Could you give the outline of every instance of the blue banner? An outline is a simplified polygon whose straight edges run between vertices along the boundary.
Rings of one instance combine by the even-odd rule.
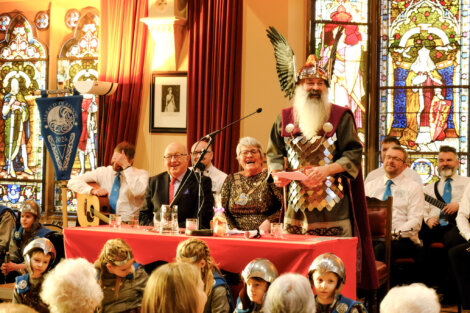
[[[56,180],[68,180],[73,166],[80,137],[82,130],[82,125],[81,108],[83,96],[79,95],[60,97],[48,98],[43,90],[43,97],[36,99],[40,117],[41,125],[41,132],[54,165]]]

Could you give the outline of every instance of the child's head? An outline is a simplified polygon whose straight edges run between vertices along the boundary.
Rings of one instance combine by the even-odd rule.
[[[317,257],[313,262],[309,269],[308,276],[311,284],[314,288],[319,302],[323,304],[328,304],[332,303],[336,295],[340,294],[342,288],[345,282],[345,278],[346,278],[344,265],[341,259],[332,253],[326,253]]]
[[[44,272],[45,272],[51,268],[53,263],[56,256],[56,252],[54,246],[50,240],[46,238],[38,238],[31,241],[24,249],[23,256],[24,254],[25,263],[28,271],[33,278],[38,278],[42,276]]]
[[[177,250],[176,260],[179,262],[185,262],[193,264],[197,266],[200,270],[202,279],[205,285],[205,290],[207,295],[211,292],[213,283],[213,274],[212,272],[214,269],[220,273],[220,272],[210,254],[209,248],[205,242],[197,238],[192,238],[186,240],[182,242],[178,245]]]
[[[23,229],[30,231],[30,230],[38,227],[39,225],[39,221],[41,216],[40,209],[39,205],[34,201],[30,200],[26,200],[22,205],[20,209],[21,215],[20,222]]]
[[[134,261],[133,253],[131,248],[124,240],[117,238],[119,239],[111,239],[106,242],[103,247],[99,257],[94,266],[102,272],[106,270],[110,273],[123,278],[127,276],[133,269],[133,265]]]
[[[251,261],[245,268],[242,273],[242,276],[246,285],[246,292],[250,301],[255,303],[262,304],[266,293],[268,289],[270,284],[278,277],[278,272],[275,266],[267,259],[262,258],[258,258]]]
[[[147,283],[143,296],[141,313],[155,313],[159,312],[172,313],[194,312],[199,313],[203,312],[207,297],[204,291],[204,287],[200,273],[195,265],[182,262],[183,263],[172,263],[166,264],[153,271]]]

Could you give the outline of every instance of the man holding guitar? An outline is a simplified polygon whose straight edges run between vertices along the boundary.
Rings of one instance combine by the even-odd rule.
[[[109,166],[105,167],[100,167],[93,171],[87,172],[82,175],[78,175],[71,178],[68,183],[68,188],[78,193],[100,196],[108,196],[109,200],[110,213],[120,214],[124,221],[129,220],[133,217],[138,217],[140,208],[143,205],[145,192],[149,179],[149,175],[146,170],[138,169],[132,166],[134,160],[135,146],[127,142],[121,142],[116,147]],[[87,183],[97,183],[99,187],[94,187]]]
[[[459,210],[459,205],[465,190],[470,181],[470,178],[458,175],[459,160],[455,148],[448,146],[441,146],[439,150],[438,163],[439,180],[428,185],[424,189],[426,202],[424,216],[424,223],[419,236],[423,239],[427,262],[426,265],[429,273],[436,268],[441,268],[433,275],[428,275],[429,285],[438,285],[438,293],[443,293],[445,297],[441,300],[443,304],[450,304],[456,302],[456,294],[455,283],[449,280],[450,275],[447,253],[448,249],[467,241],[460,235],[456,225],[456,216]],[[444,250],[438,250],[431,248],[441,242],[444,246]]]

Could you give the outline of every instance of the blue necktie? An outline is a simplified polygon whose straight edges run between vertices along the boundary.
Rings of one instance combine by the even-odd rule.
[[[451,202],[452,194],[452,189],[451,184],[452,178],[447,178],[446,181],[444,188],[443,196],[443,200],[448,204]],[[442,211],[441,212],[439,218],[439,223],[441,226],[445,226],[449,224],[449,223],[446,216],[444,215]]]
[[[109,197],[109,203],[111,211],[111,213],[116,213],[116,208],[119,195],[120,187],[120,177],[121,173],[119,172],[118,171],[113,184],[111,193]]]
[[[386,184],[386,186],[385,191],[383,196],[383,200],[387,200],[391,195],[392,197],[391,186],[393,183],[393,181],[392,180],[388,180]]]

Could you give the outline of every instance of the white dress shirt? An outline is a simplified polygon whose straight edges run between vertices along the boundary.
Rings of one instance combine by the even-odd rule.
[[[470,184],[468,184],[466,189],[465,190],[461,200],[460,205],[456,219],[457,226],[461,235],[468,241],[470,241],[470,224],[469,220],[470,212]]]
[[[470,178],[456,174],[455,173],[452,177],[451,186],[452,190],[451,197],[451,202],[460,202],[462,198],[464,192],[467,186],[470,182]],[[425,204],[424,216],[424,220],[426,223],[428,219],[432,217],[439,217],[440,213],[440,209],[431,204],[427,202]],[[437,199],[434,191],[434,187],[436,182],[428,185],[424,188],[424,192],[432,197]],[[444,192],[444,188],[446,183],[446,178],[441,177],[437,187],[439,193],[442,197]]]
[[[128,220],[132,217],[136,217],[139,215],[139,211],[143,204],[145,193],[149,179],[149,173],[145,170],[135,168],[131,166],[121,172],[119,194],[116,207],[116,213],[121,215],[123,220]],[[84,194],[89,194],[93,188],[87,182],[95,182],[102,188],[106,189],[108,192],[108,197],[109,199],[117,172],[114,171],[112,166],[110,165],[106,167],[100,167],[93,171],[87,172],[85,174],[74,176],[68,181],[68,188],[76,192]]]
[[[204,169],[204,173],[203,175],[211,178],[212,182],[212,192],[219,195],[223,184],[225,180],[228,175],[211,164],[205,171]]]
[[[408,167],[401,173],[405,176],[415,181],[423,188],[423,182],[419,174],[415,171]],[[382,166],[370,172],[367,176],[364,183],[366,184],[367,183],[380,177],[386,176],[385,175],[385,171],[383,166]]]
[[[400,235],[403,237],[408,237],[414,242],[419,244],[418,233],[421,227],[423,217],[424,205],[424,194],[420,185],[416,182],[406,177],[403,172],[399,175],[392,179],[393,183],[391,186],[391,190],[393,199],[392,222],[392,232],[404,232]],[[373,197],[382,200],[388,179],[386,175],[383,175],[365,184],[365,188],[366,196]]]

